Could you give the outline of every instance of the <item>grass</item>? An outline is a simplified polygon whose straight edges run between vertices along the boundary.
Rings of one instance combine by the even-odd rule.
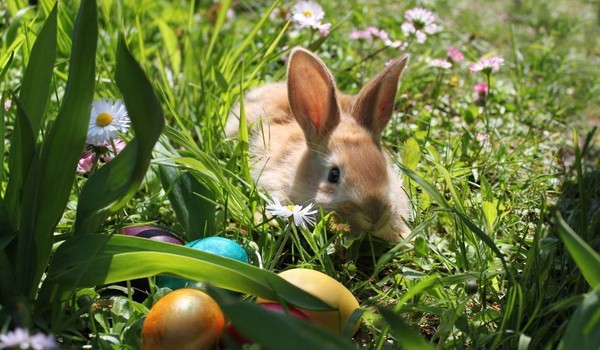
[[[600,326],[597,320],[600,231],[600,183],[596,129],[600,122],[600,83],[596,1],[488,2],[481,4],[467,1],[409,2],[398,4],[355,0],[338,4],[323,3],[325,21],[333,23],[327,38],[309,29],[297,29],[280,16],[270,17],[269,11],[290,10],[291,3],[153,1],[101,1],[97,6],[98,27],[94,83],[74,74],[82,66],[72,45],[78,40],[77,14],[80,2],[59,2],[57,14],[55,61],[35,51],[34,44],[55,3],[45,0],[33,8],[18,0],[1,3],[0,94],[14,103],[7,111],[0,110],[3,132],[0,221],[1,234],[0,334],[19,326],[55,334],[65,348],[88,346],[95,348],[137,348],[143,316],[165,291],[155,287],[151,276],[149,295],[132,291],[119,280],[165,272],[185,277],[203,276],[250,295],[280,293],[289,301],[300,296],[288,286],[268,287],[256,281],[277,281],[250,268],[246,276],[254,288],[226,280],[232,270],[204,271],[211,257],[194,257],[182,249],[109,238],[125,226],[150,224],[169,229],[187,241],[210,235],[236,239],[250,254],[252,264],[276,273],[295,266],[320,270],[344,284],[358,300],[364,312],[354,343],[367,349],[418,348],[425,343],[441,348],[597,348]],[[313,49],[330,67],[341,90],[355,94],[388,60],[405,52],[411,55],[410,65],[402,79],[394,115],[382,138],[402,169],[414,213],[411,238],[394,245],[364,235],[352,242],[336,233],[334,221],[325,218],[311,231],[257,219],[267,198],[254,187],[249,174],[247,134],[234,141],[223,136],[224,119],[243,92],[264,82],[285,79],[285,57],[294,45]],[[94,98],[125,98],[134,126],[123,138],[145,145],[115,160],[117,176],[103,170],[60,183],[64,190],[48,187],[31,195],[50,207],[60,221],[35,216],[26,224],[31,209],[15,200],[21,196],[12,183],[43,183],[60,176],[52,174],[38,182],[27,178],[11,159],[42,159],[60,169],[74,169],[74,163],[45,153],[63,125],[65,105],[85,110],[86,102],[69,102],[69,82],[94,93]],[[404,11],[421,5],[434,12],[442,29],[421,43],[403,36]],[[23,290],[12,290],[9,275],[21,272],[11,249],[29,247],[32,239],[47,247],[31,265],[37,272],[24,282]],[[393,39],[410,42],[405,50],[385,47],[383,40],[350,40],[350,32],[372,26],[386,30]],[[505,58],[505,65],[490,75],[468,72],[469,64],[491,53]],[[466,57],[446,71],[429,65],[429,58],[444,58],[449,47],[459,48]],[[29,148],[19,150],[25,120],[19,113],[40,115]],[[28,83],[26,71],[34,66],[52,76],[47,86]],[[239,309],[239,319],[252,319],[254,309],[219,299],[225,311]],[[491,89],[482,99],[473,92],[474,84],[486,82]],[[79,270],[66,263],[75,261],[89,267]],[[39,291],[36,276],[43,273],[45,281]],[[151,252],[165,265],[153,266]],[[105,191],[107,184],[119,185],[113,192]],[[52,284],[64,292],[52,295]],[[114,265],[102,265],[102,258],[112,260]],[[47,106],[32,112],[29,105]],[[347,346],[347,337],[335,344]],[[58,197],[69,197],[66,205]]]

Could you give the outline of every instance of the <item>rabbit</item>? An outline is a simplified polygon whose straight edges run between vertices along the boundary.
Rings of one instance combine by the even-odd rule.
[[[394,101],[399,79],[409,60],[408,56],[404,55],[392,61],[354,96],[338,92],[332,73],[316,55],[305,49],[297,47],[293,49],[289,57],[286,82],[269,83],[250,90],[244,97],[245,116],[249,125],[254,127],[250,142],[250,154],[253,161],[252,176],[258,187],[283,203],[306,205],[312,203],[327,213],[333,211],[349,224],[351,237],[367,232],[378,238],[397,243],[411,232],[405,221],[410,220],[410,201],[404,189],[399,171],[393,167],[391,157],[382,149],[381,135],[393,112]],[[237,135],[239,125],[239,105],[232,108],[225,126],[225,135],[231,138]]]

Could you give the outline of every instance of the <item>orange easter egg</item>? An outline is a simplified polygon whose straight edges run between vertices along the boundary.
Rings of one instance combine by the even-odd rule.
[[[224,327],[225,321],[223,313],[215,301],[203,291],[195,289],[184,288],[172,292],[163,297],[152,307],[145,320],[142,329],[142,349],[146,350],[163,349],[211,349],[216,343],[219,338]]]

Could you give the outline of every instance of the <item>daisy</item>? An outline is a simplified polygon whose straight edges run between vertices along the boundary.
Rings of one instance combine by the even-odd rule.
[[[500,68],[500,66],[504,64],[504,59],[498,56],[492,56],[488,58],[482,58],[477,61],[470,66],[469,71],[473,73],[481,71],[485,73],[485,74],[489,74],[493,72],[497,72]]]
[[[315,224],[315,220],[314,215],[317,211],[313,210],[313,204],[310,204],[304,208],[299,205],[289,205],[285,206],[281,204],[277,198],[274,198],[274,201],[266,206],[267,213],[273,216],[287,218],[292,218],[295,225],[300,227],[307,228],[308,225],[312,226]]]
[[[410,9],[405,12],[404,16],[407,22],[403,23],[401,28],[405,36],[415,35],[418,43],[424,43],[426,39],[427,34],[434,34],[438,32],[440,28],[435,22],[436,19],[434,14],[430,11],[422,8],[417,7],[417,8]]]
[[[319,31],[321,35],[325,35],[329,34],[331,23],[322,23],[325,13],[320,5],[313,1],[299,1],[292,9],[292,21],[296,22],[300,28],[305,28],[307,27],[315,29]]]
[[[440,68],[445,69],[447,69],[451,68],[452,64],[448,61],[444,59],[433,59],[429,61],[429,65]]]
[[[92,106],[88,131],[87,136],[87,143],[99,146],[109,143],[111,139],[116,139],[118,135],[118,131],[124,132],[128,129],[130,121],[125,106],[121,100],[116,100],[113,105],[112,99],[103,99],[99,101],[94,101]]]

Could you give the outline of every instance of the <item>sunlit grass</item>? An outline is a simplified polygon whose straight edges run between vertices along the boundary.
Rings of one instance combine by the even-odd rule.
[[[285,17],[295,3],[205,2],[188,1],[98,1],[98,48],[95,56],[95,98],[124,99],[117,66],[125,43],[155,92],[167,125],[153,149],[149,170],[139,167],[135,187],[103,203],[93,180],[103,173],[79,175],[49,244],[66,241],[60,256],[77,257],[74,235],[92,234],[93,242],[102,242],[101,235],[115,235],[121,227],[150,224],[166,228],[188,241],[205,236],[225,236],[239,242],[249,252],[251,264],[276,273],[296,266],[320,270],[345,285],[358,300],[364,310],[361,326],[353,341],[364,348],[419,348],[424,341],[441,348],[555,348],[599,344],[593,333],[576,326],[592,320],[594,307],[598,305],[597,268],[600,186],[595,126],[600,124],[596,4],[581,1],[487,2],[483,5],[466,1],[390,3],[354,1],[322,4],[331,32],[325,37],[317,29],[299,28]],[[301,46],[311,49],[331,68],[340,90],[354,94],[391,59],[408,52],[412,56],[396,98],[396,112],[383,134],[383,143],[404,171],[405,187],[413,208],[410,237],[395,246],[367,235],[349,241],[334,216],[325,216],[313,229],[291,227],[286,220],[270,220],[264,208],[270,197],[255,187],[249,173],[248,134],[240,133],[239,138],[225,138],[223,129],[229,113],[242,94],[266,81],[285,80],[286,59],[291,48]],[[8,183],[25,180],[11,163],[11,155],[20,148],[14,141],[20,105],[35,105],[43,110],[26,110],[40,116],[36,142],[51,136],[50,127],[59,124],[57,116],[67,99],[72,33],[79,3],[59,2],[57,15],[56,57],[33,55],[32,47],[54,2],[41,0],[37,7],[25,8],[26,1],[10,0],[0,5],[0,101],[13,100],[12,106],[2,112],[3,155],[0,175],[0,266],[12,258],[16,232],[24,239],[24,229],[11,222],[19,209],[11,206],[22,195]],[[111,343],[138,348],[140,328],[148,308],[164,293],[150,277],[149,294],[114,284],[118,270],[106,274],[111,278],[93,275],[82,279],[91,282],[111,280],[89,288],[75,288],[77,283],[53,274],[67,266],[53,266],[49,271],[50,281],[74,282],[50,313],[23,311],[34,316],[30,322],[14,317],[9,268],[1,267],[0,333],[17,326],[54,333],[67,347],[109,348]],[[402,29],[405,11],[421,5],[434,14],[439,27],[422,41]],[[38,92],[22,76],[33,61],[52,65],[50,86],[37,85]],[[502,56],[504,64],[490,74],[469,71],[470,65],[483,57]],[[136,118],[142,129],[130,130],[122,135],[129,143],[153,127],[144,123],[158,123],[148,110]],[[185,277],[193,273],[182,256],[162,262],[167,270]],[[446,69],[431,64],[433,59],[448,59],[448,49],[456,48],[465,55]],[[142,252],[152,245],[132,245],[127,240],[106,245],[120,251],[126,247],[143,262]],[[352,39],[351,32],[374,27],[387,33],[387,42],[380,32],[370,38]],[[115,254],[124,272],[136,268],[127,266],[124,256]],[[249,279],[270,278],[248,269]],[[269,288],[258,284],[249,289],[268,294]],[[163,254],[185,254],[171,247],[160,250]],[[295,297],[294,291],[281,286],[287,299]],[[150,101],[138,98],[138,112]],[[584,242],[573,243],[571,232],[580,236]],[[39,300],[53,300],[44,289]],[[478,84],[486,83],[487,91],[473,89]],[[193,262],[200,270],[204,264],[201,258]],[[47,265],[36,266],[41,274]],[[33,291],[24,294],[37,299]]]

